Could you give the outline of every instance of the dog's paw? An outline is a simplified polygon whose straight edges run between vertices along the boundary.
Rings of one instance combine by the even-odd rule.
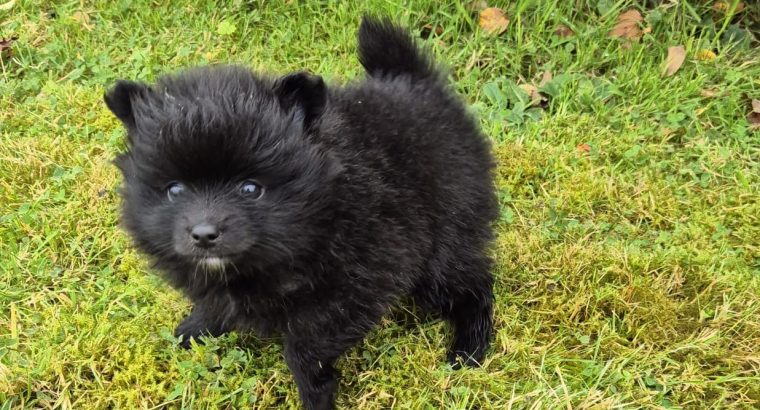
[[[482,355],[479,357],[475,357],[471,355],[461,351],[457,352],[450,351],[447,355],[447,362],[451,365],[453,370],[458,370],[464,367],[481,367]]]
[[[204,334],[204,329],[198,325],[191,314],[183,320],[183,322],[174,330],[175,337],[181,337],[179,344],[182,348],[187,349],[191,348],[191,339],[195,339],[196,344],[203,344],[199,337]]]

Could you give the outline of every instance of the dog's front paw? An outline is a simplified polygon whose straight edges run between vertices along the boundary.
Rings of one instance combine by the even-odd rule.
[[[465,352],[461,351],[449,351],[447,355],[447,362],[451,365],[453,370],[458,370],[464,367],[480,367],[482,363],[483,357],[482,355],[474,356]]]
[[[191,312],[177,327],[174,333],[176,337],[181,337],[180,343],[179,343],[182,348],[189,349],[191,346],[191,339],[195,339],[196,343],[201,344],[200,336],[205,333],[205,328],[199,324],[197,319]]]

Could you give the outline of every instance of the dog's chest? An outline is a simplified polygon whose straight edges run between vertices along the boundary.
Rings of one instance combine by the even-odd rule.
[[[242,330],[251,330],[261,337],[269,337],[281,334],[286,331],[288,319],[288,302],[285,298],[272,295],[265,295],[253,293],[241,293],[232,291],[230,294],[230,310],[235,319],[236,327]]]

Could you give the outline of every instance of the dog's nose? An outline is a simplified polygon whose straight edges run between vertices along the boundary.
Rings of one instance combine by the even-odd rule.
[[[191,230],[190,234],[193,239],[194,245],[203,248],[209,248],[214,246],[216,241],[219,237],[219,229],[214,225],[206,223],[202,223],[194,226]]]

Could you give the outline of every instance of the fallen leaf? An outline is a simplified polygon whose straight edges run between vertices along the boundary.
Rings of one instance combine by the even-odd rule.
[[[545,85],[553,79],[552,73],[550,71],[546,70],[545,70],[542,75],[542,78],[539,84],[539,87],[543,87]]]
[[[725,1],[716,1],[713,5],[713,10],[724,13],[729,12],[731,7],[730,3],[724,0]],[[739,2],[735,8],[734,13],[738,13],[744,10],[746,6],[744,2]]]
[[[88,31],[92,29],[92,26],[88,23],[90,23],[90,17],[88,13],[83,11],[77,11],[72,14],[72,19],[88,30]]]
[[[683,45],[669,47],[664,69],[663,71],[666,76],[671,76],[677,72],[685,61],[685,57],[686,53]]]
[[[479,25],[484,31],[491,35],[498,35],[504,32],[507,28],[509,20],[505,14],[501,9],[492,7],[481,10],[479,17]]]
[[[630,47],[630,40],[638,41],[642,34],[639,25],[643,20],[641,13],[638,10],[632,9],[623,13],[618,16],[617,23],[609,33],[610,37],[617,37],[629,40],[626,44]]]
[[[700,95],[704,97],[710,98],[715,97],[719,95],[719,93],[717,90],[713,89],[704,89],[700,91]]]
[[[531,101],[531,105],[539,105],[544,98],[535,86],[531,84],[522,84],[518,86],[520,88],[528,94]]]
[[[585,143],[583,143],[578,145],[577,146],[576,148],[579,152],[588,153],[591,151],[591,146]]]
[[[696,52],[695,57],[696,59],[702,61],[710,61],[714,60],[717,56],[714,52],[708,49],[703,49]]]
[[[10,56],[12,52],[12,45],[18,38],[17,36],[13,36],[9,38],[0,38],[0,57],[5,58]]]
[[[643,35],[644,34],[648,34],[652,32],[652,27],[650,26],[648,26],[646,27],[642,30]]]
[[[750,113],[748,117],[748,121],[750,124],[749,128],[752,130],[760,129],[760,113],[752,112],[754,113]]]
[[[11,9],[15,5],[15,1],[13,0],[7,2],[6,3],[0,4],[0,11],[7,11]]]
[[[439,25],[433,26],[433,25],[429,23],[424,25],[423,25],[420,31],[420,36],[425,39],[429,38],[433,32],[437,35],[435,36],[440,36],[443,32],[443,27]]]
[[[760,129],[760,100],[754,99],[751,101],[752,111],[748,116],[747,119],[750,124],[750,130]]]
[[[574,35],[575,34],[573,30],[569,27],[565,25],[561,24],[559,24],[556,29],[555,28],[554,34],[560,37],[570,37]]]
[[[488,8],[488,3],[484,0],[475,0],[468,2],[466,6],[469,10],[476,11],[480,11],[485,9]]]

